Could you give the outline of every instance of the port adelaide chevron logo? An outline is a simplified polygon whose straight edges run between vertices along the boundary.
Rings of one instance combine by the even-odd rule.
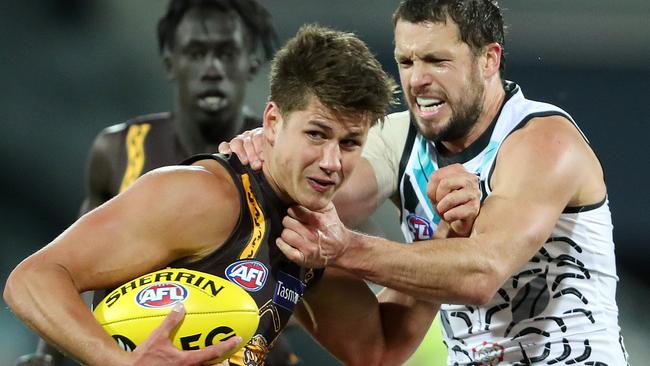
[[[168,282],[159,283],[153,284],[144,288],[136,295],[135,299],[138,305],[147,308],[162,308],[172,306],[178,302],[183,302],[188,296],[188,289],[178,283]]]

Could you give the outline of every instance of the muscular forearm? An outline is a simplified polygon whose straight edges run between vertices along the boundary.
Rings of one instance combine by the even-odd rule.
[[[403,244],[358,233],[350,233],[350,246],[332,265],[344,268],[368,280],[400,291],[422,300],[437,303],[453,303],[478,304],[488,301],[501,283],[501,274],[496,272],[498,262],[494,254],[478,249],[480,246],[476,239],[458,238]],[[473,253],[468,255],[460,253]]]
[[[124,365],[127,354],[119,349],[113,340],[97,323],[74,287],[67,272],[61,267],[55,265],[45,266],[34,266],[27,264],[21,264],[10,276],[5,287],[4,296],[6,302],[18,317],[47,341],[87,365]]]

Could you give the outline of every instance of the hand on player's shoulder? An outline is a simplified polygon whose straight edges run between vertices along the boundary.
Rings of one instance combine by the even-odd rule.
[[[264,159],[263,154],[263,143],[264,137],[263,132],[263,128],[256,128],[256,129],[245,131],[238,135],[230,141],[221,143],[218,148],[219,152],[225,154],[235,154],[242,164],[246,165],[249,164],[254,169],[260,169]]]

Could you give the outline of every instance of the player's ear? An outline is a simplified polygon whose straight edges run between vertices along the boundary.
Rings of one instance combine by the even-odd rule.
[[[499,71],[501,59],[501,55],[503,51],[502,47],[498,42],[494,42],[484,46],[484,52],[482,56],[482,62],[480,66],[485,77],[490,77]]]
[[[271,101],[267,103],[263,115],[263,129],[265,138],[271,146],[273,146],[277,137],[277,133],[282,124],[283,120],[281,112],[277,104]]]
[[[175,79],[175,71],[174,62],[173,62],[169,48],[165,47],[163,51],[162,52],[162,60],[165,72],[167,79],[171,81]]]
[[[258,56],[251,55],[249,59],[249,71],[248,80],[251,81],[257,74],[261,66],[261,62]]]

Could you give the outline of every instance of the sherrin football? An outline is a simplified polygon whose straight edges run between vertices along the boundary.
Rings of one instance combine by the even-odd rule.
[[[187,313],[171,339],[178,349],[192,350],[206,347],[236,335],[243,337],[242,347],[248,342],[256,331],[259,321],[258,308],[252,297],[238,285],[220,277],[197,271],[178,268],[169,268],[141,276],[117,288],[106,296],[94,309],[94,316],[108,333],[114,338],[123,349],[130,351],[143,342],[152,331],[161,324],[177,302],[182,302]],[[210,363],[217,363],[229,357],[238,350],[234,350],[223,357]]]

